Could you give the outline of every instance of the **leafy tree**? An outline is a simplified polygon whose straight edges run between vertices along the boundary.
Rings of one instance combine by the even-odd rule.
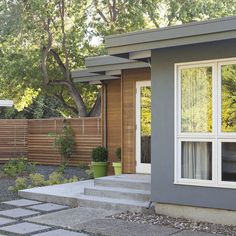
[[[88,109],[86,98],[91,102],[91,98],[83,97],[83,92],[90,91],[90,96],[96,97],[99,91],[98,86],[92,86],[88,87],[74,84],[71,75],[71,70],[83,66],[83,57],[93,50],[88,42],[90,38],[86,34],[86,17],[85,15],[86,1],[49,1],[45,0],[27,1],[20,0],[12,1],[5,0],[1,5],[1,15],[0,20],[2,24],[6,26],[2,31],[1,44],[0,51],[2,55],[1,64],[4,65],[4,71],[0,73],[1,82],[7,87],[8,82],[13,78],[12,84],[17,84],[14,88],[18,93],[18,97],[22,96],[22,91],[29,90],[36,92],[41,87],[43,92],[52,94],[57,97],[66,108],[76,113],[80,116],[95,115],[99,114],[99,107],[95,105],[90,112]],[[27,98],[31,104],[34,97],[29,95]],[[95,53],[100,48],[94,48]],[[99,94],[97,100],[101,100]],[[5,92],[2,96],[6,96]]]
[[[99,87],[75,84],[71,77],[71,70],[84,67],[83,58],[89,55],[97,55],[106,53],[102,42],[105,35],[121,33],[143,29],[191,22],[236,14],[236,0],[144,0],[73,0],[13,0],[1,0],[0,5],[0,63],[2,68],[0,72],[0,98],[13,98],[18,110],[28,107],[39,96],[53,95],[59,101],[70,116],[89,116],[98,115],[100,111],[100,102]],[[91,44],[92,39],[97,37],[99,46],[95,46]]]
[[[182,24],[191,22],[222,17],[227,16],[235,15],[236,13],[236,0],[223,0],[225,1],[219,0],[168,0],[167,3],[167,11],[165,15],[167,25]]]

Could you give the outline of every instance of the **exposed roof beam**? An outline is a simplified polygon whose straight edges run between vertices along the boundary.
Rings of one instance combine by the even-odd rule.
[[[111,71],[106,71],[106,75],[121,75],[121,71],[123,70],[109,70]]]
[[[144,50],[142,51],[130,52],[129,55],[129,59],[133,60],[137,60],[147,58],[151,58],[151,50]]]

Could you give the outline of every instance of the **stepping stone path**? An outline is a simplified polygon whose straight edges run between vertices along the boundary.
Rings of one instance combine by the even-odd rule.
[[[40,233],[33,236],[86,236],[85,234],[81,233],[74,232],[60,229],[56,230],[53,230],[48,232],[42,233]]]
[[[43,230],[50,229],[50,227],[41,225],[39,225],[31,223],[24,222],[22,223],[15,224],[8,226],[7,226],[0,228],[0,230],[4,231],[8,233],[13,233],[23,235],[38,232]]]
[[[36,223],[27,222],[27,218],[34,216],[41,215],[50,212],[55,212],[70,208],[67,206],[50,203],[44,203],[39,201],[35,201],[26,199],[19,199],[17,200],[2,202],[7,205],[14,206],[14,208],[7,210],[0,211],[0,236],[6,235],[19,235],[50,236],[89,236],[85,234],[68,230],[65,230],[60,227],[53,227],[53,228],[49,226]]]
[[[65,206],[51,203],[42,203],[44,204],[40,204],[28,207],[30,209],[37,210],[45,212],[57,211],[67,209],[68,207],[69,206]]]
[[[8,210],[0,211],[0,215],[7,217],[13,218],[15,219],[19,218],[28,217],[36,215],[40,214],[39,213],[39,212],[26,209],[20,208],[15,208],[17,209],[12,209]]]
[[[8,224],[15,222],[16,221],[11,219],[0,217],[0,226]]]
[[[9,205],[20,207],[30,206],[32,205],[41,204],[41,202],[32,200],[24,199],[20,199],[16,200],[4,202],[2,203]]]

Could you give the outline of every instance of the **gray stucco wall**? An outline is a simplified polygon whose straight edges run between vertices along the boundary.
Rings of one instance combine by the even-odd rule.
[[[225,41],[187,46],[155,50],[152,51],[152,68],[151,72],[152,82],[152,171],[152,182],[151,187],[152,189],[151,200],[157,202],[163,203],[178,204],[196,206],[236,210],[236,189],[217,188],[180,185],[174,185],[174,99],[174,63],[214,59],[233,57],[236,57],[236,40],[231,40],[229,41]]]

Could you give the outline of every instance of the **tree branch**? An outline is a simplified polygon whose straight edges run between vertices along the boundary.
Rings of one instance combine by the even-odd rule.
[[[42,50],[41,67],[42,76],[45,83],[46,84],[50,83],[49,82],[48,74],[47,69],[46,63],[47,65],[47,59],[49,51],[52,45],[52,34],[50,30],[50,23],[51,23],[50,19],[47,19],[47,23],[45,19],[43,22],[44,26],[44,30],[47,32],[48,36],[47,45],[45,46],[43,46]]]
[[[64,107],[70,110],[77,115],[78,114],[78,110],[74,107],[67,104],[64,99],[62,95],[63,94],[54,94],[55,97],[61,102]]]
[[[78,112],[79,116],[84,117],[88,116],[87,115],[86,108],[83,99],[80,94],[79,92],[74,85],[73,82],[65,80],[52,80],[54,81],[49,81],[49,85],[60,85],[65,86],[69,89],[70,93],[74,100],[77,106],[78,110]]]
[[[109,22],[102,11],[98,8],[98,4],[97,0],[93,0],[95,8],[96,8],[96,10],[101,17],[104,21],[105,22],[108,24],[109,24]]]
[[[100,115],[101,113],[101,94],[99,91],[99,95],[98,93],[97,98],[93,106],[89,112],[88,116],[91,117],[96,117]]]
[[[61,21],[62,40],[62,46],[65,57],[65,59],[66,77],[67,80],[70,80],[70,76],[69,63],[69,58],[67,49],[66,45],[66,41],[65,24],[65,2],[64,0],[60,0],[59,6]]]
[[[65,66],[57,52],[53,49],[50,49],[49,52],[53,57],[57,63],[64,76],[65,79],[67,79],[66,67]]]

